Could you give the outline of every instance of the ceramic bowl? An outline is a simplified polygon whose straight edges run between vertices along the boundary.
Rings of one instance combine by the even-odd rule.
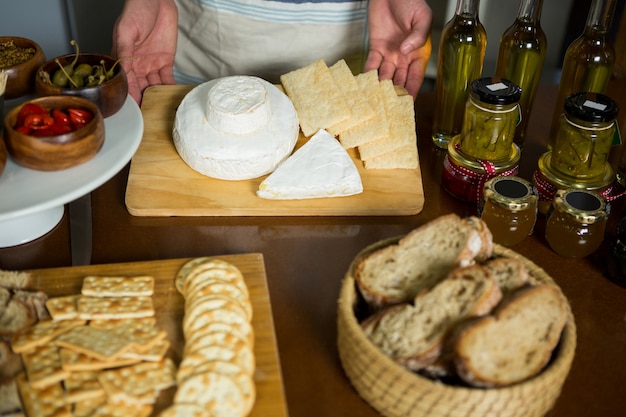
[[[32,169],[44,171],[57,171],[79,165],[92,159],[102,147],[105,137],[104,118],[96,105],[89,100],[81,97],[58,95],[33,99],[14,108],[7,114],[4,120],[4,133],[6,146],[10,156],[19,164]],[[66,110],[72,108],[87,110],[93,115],[91,121],[79,128],[68,133],[50,136],[33,136],[16,130],[17,117],[22,107],[28,103],[35,103],[48,110],[57,109]]]
[[[71,64],[76,56],[75,54],[69,54],[48,61],[41,65],[37,72],[35,80],[35,91],[38,96],[65,95],[84,97],[97,105],[103,117],[108,117],[116,113],[124,104],[128,94],[128,88],[127,77],[125,72],[119,63],[114,68],[114,75],[100,85],[89,87],[60,87],[52,84],[49,80],[53,78],[54,73],[59,69],[59,64],[54,60],[58,58],[60,65],[65,66]],[[85,63],[93,66],[97,65],[101,65],[101,61],[104,61],[104,67],[108,70],[112,68],[116,60],[110,56],[102,54],[92,53],[79,53],[75,69],[80,64]]]
[[[16,47],[23,48],[33,48],[35,52],[33,56],[26,61],[9,67],[3,68],[7,75],[7,83],[5,93],[5,99],[12,99],[20,97],[33,92],[35,81],[35,76],[38,69],[46,60],[45,54],[40,46],[32,40],[20,37],[10,36],[2,36],[0,39],[0,44],[5,44],[12,42]]]

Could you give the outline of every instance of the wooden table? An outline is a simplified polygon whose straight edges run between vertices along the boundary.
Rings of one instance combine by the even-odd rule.
[[[384,217],[195,217],[166,218],[134,217],[129,214],[124,204],[128,167],[92,193],[93,215],[93,264],[166,259],[225,254],[262,253],[264,257],[289,413],[291,417],[365,417],[378,415],[354,391],[341,369],[336,346],[336,304],[342,277],[355,254],[369,244],[381,239],[402,234],[444,213],[455,212],[461,215],[475,214],[475,205],[457,201],[440,188],[439,182],[443,153],[432,148],[430,137],[434,98],[433,94],[423,93],[416,102],[420,157],[425,197],[425,207],[419,215]],[[562,288],[571,303],[578,330],[578,347],[572,368],[561,395],[550,415],[562,417],[589,416],[623,416],[626,412],[626,289],[609,281],[603,273],[605,264],[604,249],[585,259],[573,260],[560,257],[551,251],[543,236],[545,219],[539,218],[534,234],[513,248],[546,270]],[[28,244],[0,250],[0,269],[23,269],[71,266],[68,214],[49,235]],[[544,151],[557,86],[542,86],[537,97],[522,157],[520,176],[530,179],[540,154]],[[619,116],[622,132],[626,132],[626,81],[615,81],[609,92],[623,110]],[[624,214],[624,202],[618,201],[613,204],[608,237],[613,233],[616,220]]]

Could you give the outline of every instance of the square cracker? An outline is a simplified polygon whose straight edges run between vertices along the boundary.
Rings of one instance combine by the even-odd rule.
[[[80,318],[85,320],[98,319],[114,319],[140,317],[149,317],[154,316],[154,309],[151,297],[146,296],[132,297],[101,297],[81,296],[77,301],[77,306]]]
[[[81,326],[74,328],[58,337],[55,342],[62,347],[77,351],[104,361],[113,359],[123,352],[131,347],[131,343],[125,338],[108,331],[87,326]]]
[[[48,417],[72,417],[69,406],[66,402],[63,393],[63,389],[60,382],[58,382],[41,389],[37,389],[31,386],[23,373],[18,376],[18,385],[24,408],[27,416]]]
[[[101,398],[104,396],[104,392],[97,378],[98,373],[95,371],[79,371],[75,372],[70,372],[64,380],[64,385],[66,397],[66,401],[72,403],[76,403],[88,400],[92,400]]]
[[[318,60],[308,65],[282,75],[280,79],[286,93],[292,101],[297,113],[302,132],[306,137],[310,137],[318,131],[341,122],[351,117],[351,110],[340,90],[337,86],[329,69],[323,60]]]
[[[110,297],[133,296],[151,296],[154,291],[154,278],[150,276],[88,276],[84,278],[81,293],[85,295],[97,297]]]
[[[45,304],[51,317],[55,320],[65,320],[78,319],[78,313],[76,305],[76,301],[79,295],[71,295],[67,296],[64,296],[49,298]]]
[[[38,322],[24,332],[19,334],[12,339],[11,346],[15,353],[21,353],[37,346],[42,345],[47,343],[59,335],[75,327],[84,325],[85,321],[83,320],[64,320],[60,321],[54,320],[46,320]]]
[[[46,387],[59,382],[67,377],[68,372],[63,369],[58,346],[51,343],[45,345],[39,346],[31,350],[22,353],[22,358],[27,377],[31,386],[36,389],[42,389]]]
[[[361,159],[366,160],[371,159],[378,155],[384,154],[406,146],[417,145],[415,126],[414,102],[411,96],[407,95],[398,96],[395,88],[391,80],[384,80],[380,82],[383,91],[385,110],[389,124],[389,137],[366,143],[358,147]]]
[[[115,368],[123,366],[132,365],[140,362],[140,359],[133,358],[121,357],[126,351],[120,355],[120,357],[104,361],[98,359],[94,357],[71,349],[61,348],[60,351],[61,362],[64,369],[71,372],[94,371],[105,369]]]
[[[349,105],[351,112],[351,117],[339,123],[327,127],[326,130],[336,136],[344,131],[361,124],[374,117],[374,110],[370,104],[368,98],[360,88],[352,72],[343,59],[338,61],[329,68],[332,75],[339,89]]]
[[[359,88],[363,92],[374,112],[374,116],[362,123],[347,129],[339,133],[339,139],[344,148],[353,148],[371,142],[388,137],[389,135],[389,125],[385,109],[385,99],[383,89],[378,79],[378,74],[377,70],[372,70],[365,73],[358,74],[355,78]]]

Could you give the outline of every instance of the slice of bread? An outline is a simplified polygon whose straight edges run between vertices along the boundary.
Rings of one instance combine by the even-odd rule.
[[[12,298],[1,313],[0,318],[0,337],[9,337],[29,327],[35,323],[37,319],[30,307],[23,302],[15,298]]]
[[[567,319],[567,310],[565,298],[555,286],[545,284],[520,289],[495,310],[494,314],[474,320],[459,331],[455,343],[455,364],[458,375],[470,385],[481,387],[498,387],[508,385],[525,380],[537,374],[547,363],[559,340]]]
[[[405,236],[396,244],[385,247],[362,258],[355,266],[354,276],[359,289],[367,303],[375,310],[384,306],[410,301],[420,292],[433,287],[455,268],[472,264],[476,261],[483,261],[491,256],[493,249],[492,236],[484,222],[478,218],[462,218],[453,213],[440,217],[414,230]]]
[[[484,263],[484,267],[492,272],[503,294],[507,294],[529,283],[529,272],[525,264],[520,260],[516,258],[507,258],[502,257],[490,259]]]
[[[419,370],[434,363],[439,356],[446,335],[459,321],[472,316],[486,314],[501,300],[501,292],[492,274],[486,269],[478,265],[455,269],[449,276],[429,291],[425,291],[416,297],[413,304],[406,303],[388,307],[371,316],[362,323],[362,327],[367,337],[386,354],[398,363],[412,370]]]
[[[24,289],[29,287],[32,283],[32,275],[26,272],[16,271],[0,270],[0,287],[12,289]]]

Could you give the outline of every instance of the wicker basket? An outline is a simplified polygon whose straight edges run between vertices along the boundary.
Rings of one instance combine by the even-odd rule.
[[[394,362],[369,341],[361,330],[354,309],[364,302],[358,296],[353,277],[353,269],[358,259],[387,245],[397,242],[396,238],[379,242],[365,249],[355,258],[343,282],[338,307],[338,346],[341,362],[345,372],[358,393],[374,408],[384,416],[391,417],[409,416],[448,417],[537,417],[545,415],[553,406],[570,369],[576,347],[576,327],[571,310],[561,339],[548,366],[538,375],[531,379],[508,387],[486,389],[444,384],[409,371]],[[496,255],[519,258],[525,263],[536,280],[556,285],[546,272],[527,259],[506,248],[496,245],[495,250]]]

